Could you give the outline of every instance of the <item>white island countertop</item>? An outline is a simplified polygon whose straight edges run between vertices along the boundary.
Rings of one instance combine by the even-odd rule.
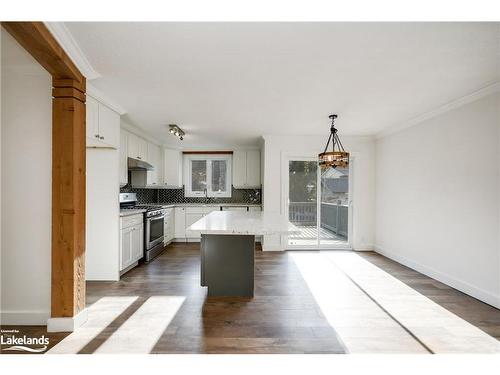
[[[188,229],[195,232],[203,234],[217,234],[240,235],[272,235],[277,234],[284,235],[299,234],[300,232],[296,226],[289,222],[289,220],[283,215],[273,213],[259,212],[231,211],[215,211],[207,215],[190,226]]]

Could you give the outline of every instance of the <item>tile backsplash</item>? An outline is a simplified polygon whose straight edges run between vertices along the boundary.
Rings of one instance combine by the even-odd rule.
[[[120,193],[127,193],[132,192],[137,194],[138,203],[216,203],[261,204],[261,189],[236,189],[232,188],[232,196],[229,198],[200,198],[184,197],[184,188],[178,189],[158,189],[132,188],[129,184],[120,189]]]

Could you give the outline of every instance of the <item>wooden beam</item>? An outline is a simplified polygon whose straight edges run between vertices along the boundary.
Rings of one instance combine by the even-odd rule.
[[[42,22],[2,22],[2,26],[52,75],[53,81],[52,130],[52,237],[51,318],[74,317],[85,308],[85,249],[86,145],[85,102],[86,80],[73,62]]]
[[[2,25],[17,41],[26,50],[51,74],[53,78],[64,79],[69,79],[76,82],[75,87],[85,93],[85,78],[46,27],[43,22],[2,22]]]
[[[52,272],[51,317],[73,317],[85,308],[85,242],[86,152],[85,103],[81,99],[82,93],[76,88],[80,83],[76,81],[73,88],[63,87],[57,87],[58,81],[54,79],[53,100],[52,161]]]
[[[84,103],[85,103],[86,99],[86,95],[77,89],[76,88],[62,87],[53,87],[52,93],[53,97],[57,97],[62,98],[62,97],[75,98],[79,100]]]

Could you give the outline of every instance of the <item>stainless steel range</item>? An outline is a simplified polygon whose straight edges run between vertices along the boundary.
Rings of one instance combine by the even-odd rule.
[[[120,193],[120,209],[145,209],[144,216],[144,259],[147,263],[163,252],[164,248],[163,242],[164,238],[164,224],[165,210],[161,205],[147,204],[137,204],[137,198],[135,193]]]

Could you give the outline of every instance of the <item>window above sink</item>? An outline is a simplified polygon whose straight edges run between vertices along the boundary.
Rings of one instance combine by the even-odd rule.
[[[232,154],[184,154],[185,197],[231,197],[231,174]]]

